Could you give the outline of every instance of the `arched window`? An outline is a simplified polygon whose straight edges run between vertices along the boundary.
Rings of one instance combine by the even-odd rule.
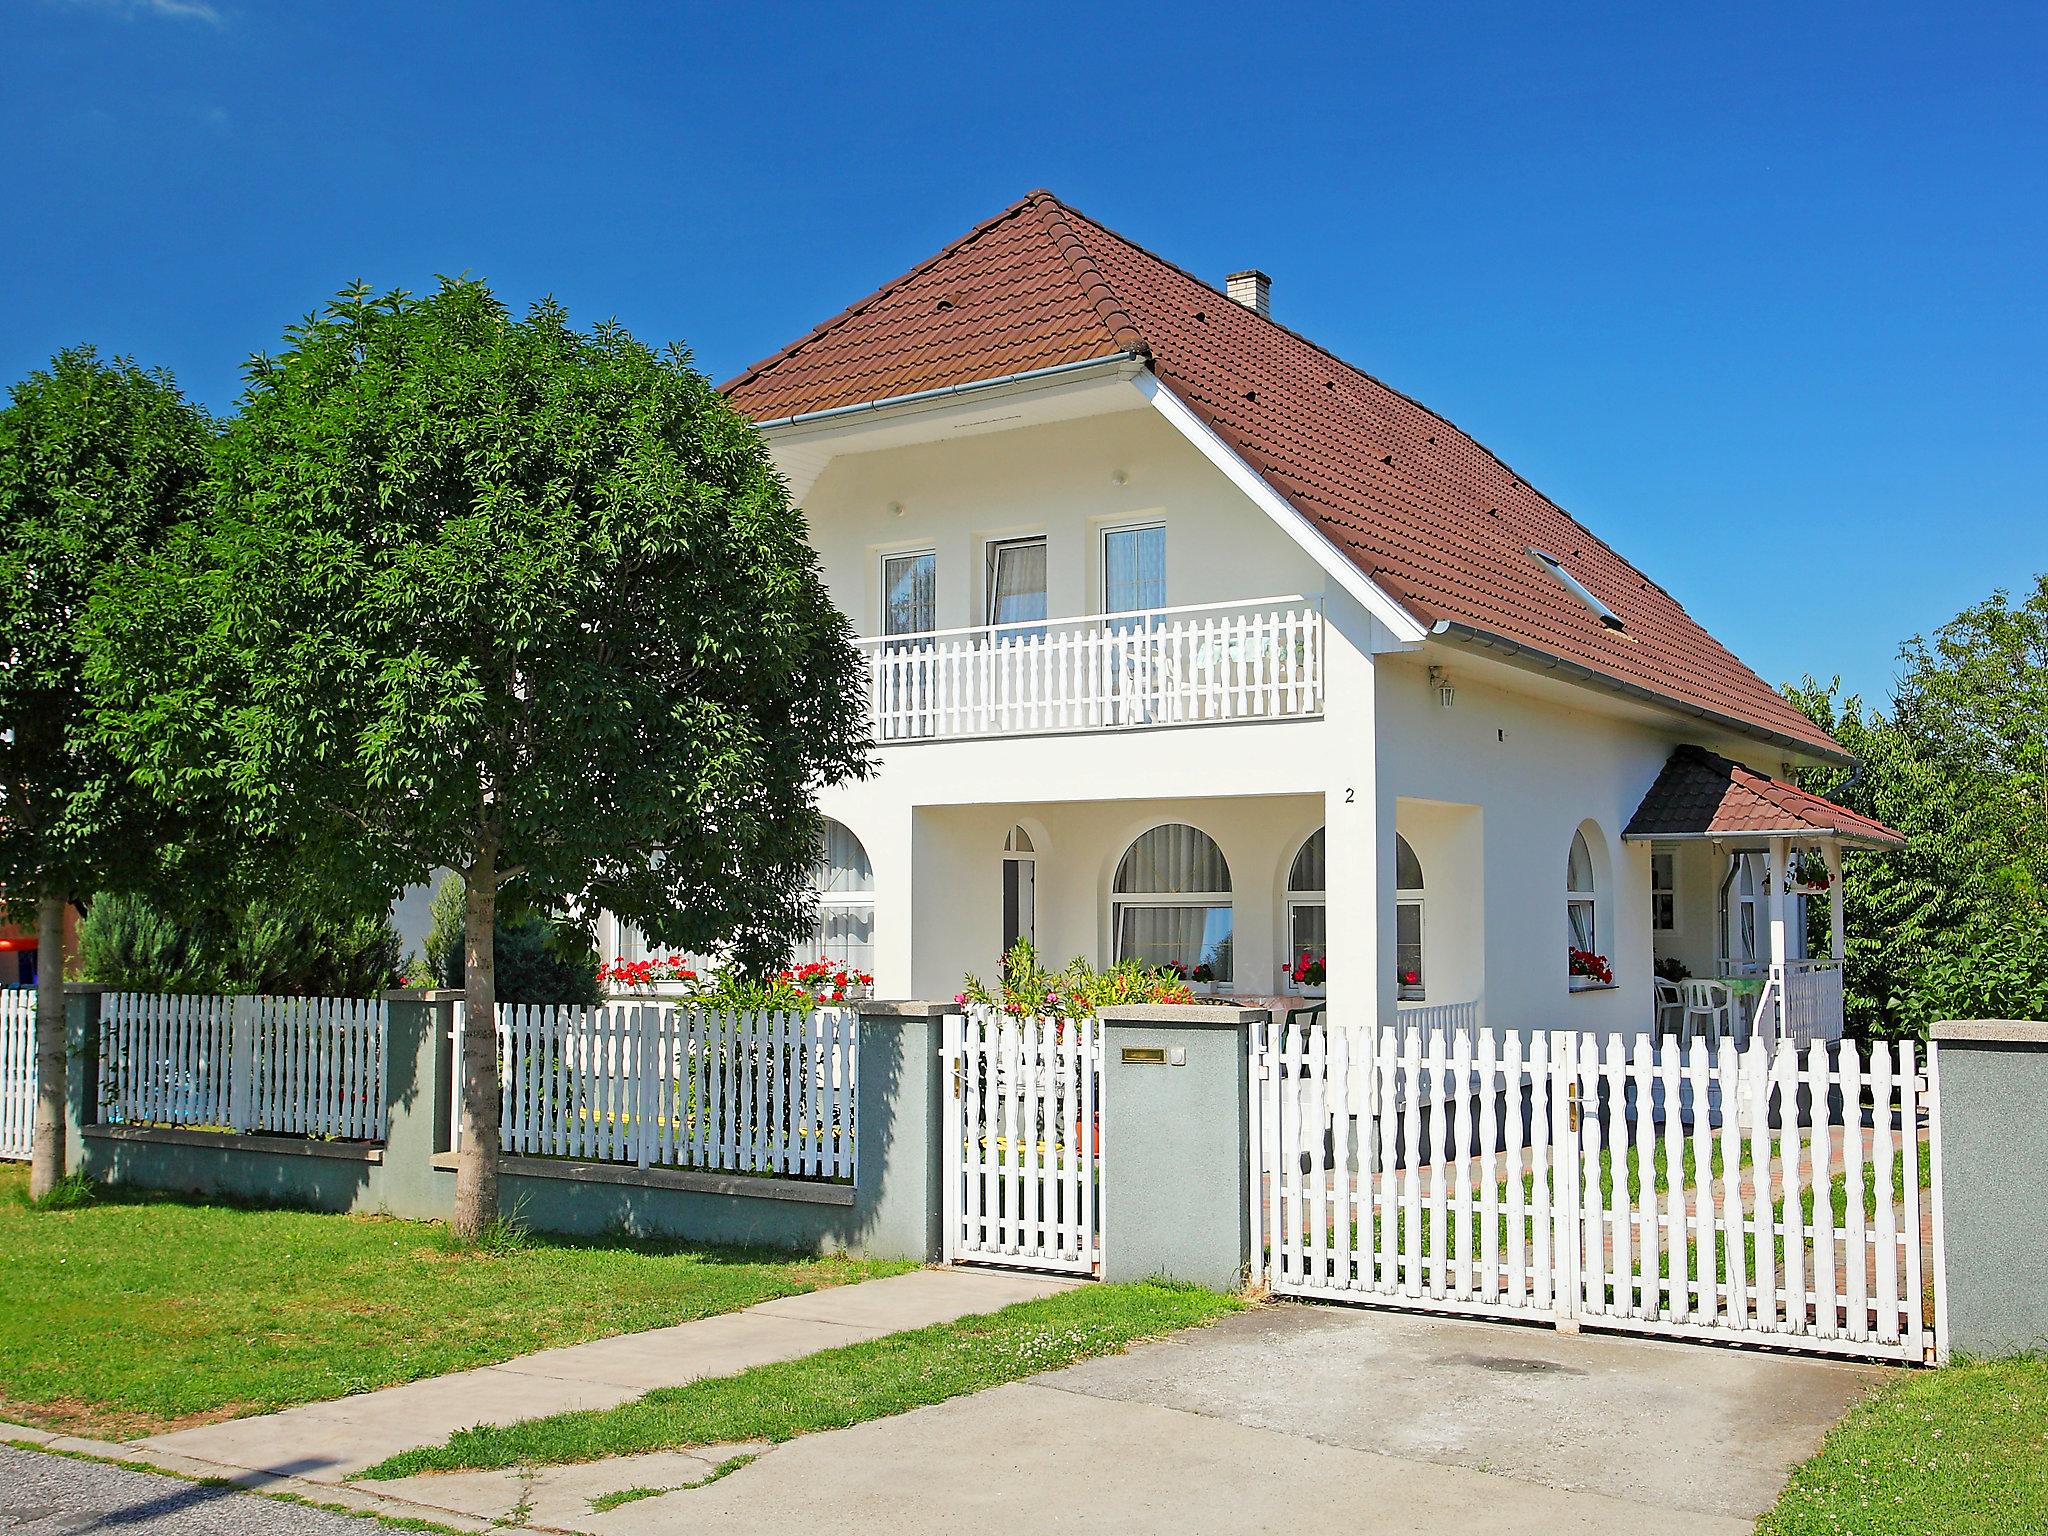
[[[827,818],[813,879],[818,911],[812,942],[814,958],[826,959],[865,972],[873,972],[874,883],[871,864],[859,839],[843,824]]]
[[[1424,880],[1420,863],[1406,839],[1396,834],[1396,940],[1395,959],[1397,996],[1404,1000],[1424,1000],[1426,996],[1423,958]]]
[[[1320,959],[1327,956],[1326,879],[1325,830],[1319,829],[1302,844],[1290,867],[1287,893],[1290,965],[1304,954]],[[1406,838],[1396,834],[1396,949],[1392,960],[1399,999],[1422,1000],[1426,999],[1422,944],[1424,883],[1421,865]],[[1289,991],[1300,990],[1290,974],[1284,981]]]
[[[1027,830],[1021,824],[1013,827],[1005,841],[1003,867],[1003,947],[1005,955],[1019,940],[1035,943],[1035,847]]]
[[[1230,875],[1226,861],[1214,841],[1198,829],[1184,824],[1166,824],[1141,834],[1123,856],[1113,880],[1113,940],[1116,960],[1135,958],[1153,964],[1175,963],[1192,970],[1207,964],[1216,982],[1231,981],[1234,949]]]
[[[1566,900],[1568,917],[1568,944],[1571,949],[1598,955],[1597,896],[1593,859],[1583,831],[1576,831],[1573,836],[1568,857]],[[1577,985],[1587,978],[1573,976],[1573,985]]]

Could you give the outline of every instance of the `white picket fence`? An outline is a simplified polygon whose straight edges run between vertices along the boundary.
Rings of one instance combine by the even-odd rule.
[[[382,1140],[387,1126],[385,1067],[386,1007],[381,1001],[327,998],[193,996],[108,993],[102,997],[99,1081],[101,1120],[108,1124],[162,1126],[357,1140]]]
[[[946,1262],[982,1262],[1066,1272],[1090,1273],[1101,1263],[1101,1057],[1099,1027],[1095,1019],[1025,1019],[980,1012],[945,1019],[944,1060],[948,1080],[944,1164]]]
[[[1721,1338],[1917,1363],[1930,1357],[1931,1274],[1922,1271],[1931,1200],[1919,1152],[1922,1114],[1939,1115],[1922,1088],[1915,1046],[1875,1043],[1867,1071],[1854,1048],[1828,1042],[1676,1045],[1644,1036],[1383,1031],[1369,1054],[1352,1032],[1321,1026],[1259,1032],[1252,1092],[1255,1248],[1265,1275],[1280,1293],[1474,1314],[1535,1317],[1665,1335]]]
[[[876,738],[883,741],[1033,732],[1069,731],[1309,716],[1322,711],[1321,612],[1315,598],[1290,597],[864,639]]]
[[[34,1113],[38,1076],[35,1048],[35,992],[31,989],[0,989],[0,1160],[25,1160],[31,1156]]]
[[[512,1154],[833,1181],[856,1179],[855,1113],[858,1070],[858,1018],[851,1010],[721,1013],[634,1002],[596,1008],[501,1004],[497,1031],[500,1060],[502,1150]],[[459,1126],[461,1013],[458,1004],[452,1123]]]

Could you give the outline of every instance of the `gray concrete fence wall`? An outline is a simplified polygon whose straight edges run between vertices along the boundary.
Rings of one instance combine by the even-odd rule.
[[[870,1003],[861,1006],[856,1184],[847,1184],[510,1156],[500,1158],[500,1208],[536,1230],[578,1235],[617,1233],[927,1260],[939,1254],[940,1006],[921,1003]],[[454,992],[389,992],[385,1079],[390,1123],[382,1145],[100,1124],[97,1111],[100,987],[69,988],[71,1169],[109,1184],[283,1204],[321,1210],[445,1220],[453,1210],[456,1158],[449,1152]]]
[[[1937,1238],[1946,1300],[1946,1351],[1959,1354],[1997,1356],[2048,1348],[2048,1022],[1971,1021],[1938,1023],[1931,1032],[1938,1049],[1941,1132],[1936,1151],[1941,1230]]]
[[[585,1235],[616,1233],[931,1260],[943,1253],[943,1140],[954,1121],[942,1059],[942,1021],[952,1006],[919,1001],[860,1004],[857,1179],[854,1185],[514,1156],[500,1158],[500,1207],[536,1230]],[[1247,1030],[1265,1013],[1210,1005],[1113,1009],[1102,1018],[1102,1214],[1106,1279],[1167,1276],[1227,1290],[1242,1282],[1248,1263]],[[452,1213],[456,1159],[449,1149],[453,1006],[459,992],[389,992],[386,1052],[387,1138],[380,1144],[99,1124],[97,1099],[100,987],[73,987],[70,996],[72,1167],[99,1181],[134,1187],[416,1219],[445,1219]]]

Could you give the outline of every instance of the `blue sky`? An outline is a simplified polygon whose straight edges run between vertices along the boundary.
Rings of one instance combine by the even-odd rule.
[[[418,288],[443,271],[484,275],[516,304],[553,292],[584,322],[614,315],[648,341],[685,340],[718,379],[767,353],[1039,184],[1212,281],[1251,263],[1273,273],[1276,315],[1459,423],[1654,575],[1769,680],[1838,672],[1869,695],[1886,693],[1900,639],[2048,566],[2048,22],[2029,7],[1720,6],[1677,18],[1670,7],[1380,5],[1305,12],[1285,5],[812,7],[242,0],[3,0],[0,15],[0,140],[10,148],[0,211],[0,377],[11,379],[79,340],[165,366],[213,409],[232,408],[242,360],[348,280]]]

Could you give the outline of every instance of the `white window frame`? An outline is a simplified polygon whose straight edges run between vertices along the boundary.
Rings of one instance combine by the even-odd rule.
[[[1651,885],[1651,925],[1654,934],[1671,934],[1676,932],[1676,854],[1673,850],[1652,848],[1650,863]],[[1665,883],[1659,884],[1660,864],[1665,876]]]
[[[878,615],[876,633],[890,640],[907,640],[935,632],[938,628],[938,590],[939,572],[938,552],[935,546],[919,545],[898,549],[885,550],[878,555]],[[894,632],[890,631],[889,568],[891,562],[928,557],[932,562],[933,582],[932,630]]]
[[[1003,886],[1000,893],[1003,903],[1007,906],[1010,867],[1013,863],[1030,867],[1029,885],[1020,889],[1029,891],[1029,912],[1022,911],[1024,903],[1020,901],[1020,921],[1025,931],[1016,936],[1035,944],[1036,876],[1037,849],[1028,829],[1017,823],[1006,836],[1004,849],[1001,855]],[[1025,847],[1016,847],[1016,839],[1021,832],[1026,841]],[[1010,944],[1006,942],[1003,949],[1006,955]]]
[[[1298,910],[1321,910],[1327,913],[1327,889],[1297,889],[1293,884],[1294,869],[1309,842],[1326,829],[1319,827],[1295,844],[1293,853],[1289,857],[1285,898],[1286,915],[1285,948],[1282,958],[1282,977],[1284,991],[1290,994],[1301,994],[1302,986],[1292,974],[1299,953],[1296,944],[1296,914]],[[1327,919],[1325,914],[1323,956],[1326,966],[1328,961],[1328,942]]]
[[[873,886],[873,862],[864,842],[850,826],[828,817],[827,821],[840,826],[858,849],[868,866],[868,888],[864,891],[825,891],[814,886],[817,920],[812,935],[812,947],[817,953],[802,958],[835,961],[869,973],[873,972],[876,895]],[[868,917],[867,959],[864,963],[852,958],[828,955],[824,936],[829,930],[828,915],[832,912],[865,913]],[[819,862],[823,863],[824,851],[821,839]]]
[[[1592,851],[1592,845],[1585,837],[1583,828],[1575,828],[1567,851],[1568,859],[1566,890],[1568,963],[1568,982],[1572,991],[1583,990],[1602,986],[1595,978],[1571,975],[1569,971],[1569,950],[1578,947],[1573,937],[1572,914],[1576,908],[1585,907],[1587,915],[1585,925],[1588,941],[1584,948],[1590,953],[1599,954],[1598,870]],[[1586,850],[1585,864],[1587,888],[1581,891],[1571,885],[1572,847],[1582,844]]]
[[[1045,554],[1045,586],[1041,595],[1045,599],[1047,620],[1050,612],[1049,596],[1050,580],[1049,537],[1040,533],[985,540],[983,561],[984,599],[982,607],[985,625],[992,628],[999,623],[995,610],[999,592],[999,561],[1003,552],[1035,545]],[[1033,634],[1028,625],[1046,623],[1042,620],[1013,621],[1013,627],[1003,630],[1001,638],[1022,638]],[[1042,636],[1045,632],[1042,627],[1036,632]]]

